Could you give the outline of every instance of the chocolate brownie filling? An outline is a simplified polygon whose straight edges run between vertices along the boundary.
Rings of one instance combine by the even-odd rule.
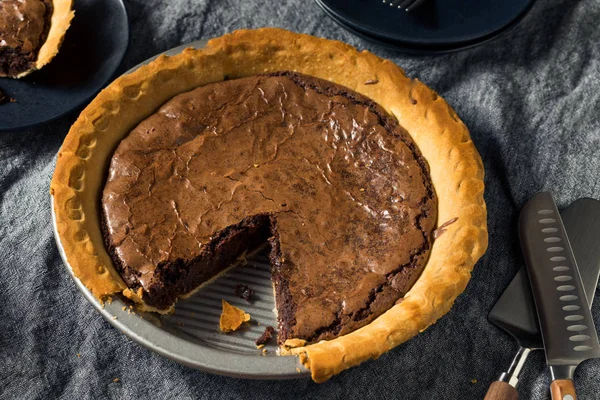
[[[53,11],[52,0],[1,0],[0,5],[0,76],[15,76],[32,68],[35,64],[39,50],[46,40],[50,27],[50,21]]]
[[[165,310],[177,299],[231,264],[242,252],[256,248],[268,240],[279,321],[278,336],[281,343],[295,337],[311,343],[345,334],[367,324],[394,305],[410,289],[427,261],[437,211],[436,198],[429,178],[427,164],[409,135],[383,109],[366,97],[331,82],[290,72],[213,83],[175,97],[133,130],[115,149],[102,199],[105,242],[117,268],[130,288],[142,291],[146,304]]]
[[[146,295],[145,299],[147,303],[159,309],[166,309],[176,301],[177,297],[193,290],[200,284],[210,279],[224,269],[232,265],[238,257],[248,250],[256,249],[265,243],[270,235],[269,215],[257,215],[242,219],[240,223],[221,230],[216,237],[206,244],[198,256],[188,259],[178,259],[173,262],[161,262],[155,268],[152,279],[148,279],[138,271],[123,263],[118,256],[117,248],[111,240],[106,227],[106,221],[103,222],[103,230],[107,249],[123,278],[130,288],[144,287]]]

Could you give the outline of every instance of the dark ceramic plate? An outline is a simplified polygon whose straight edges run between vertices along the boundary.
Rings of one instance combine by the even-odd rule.
[[[345,28],[362,37],[386,46],[413,53],[443,53],[471,47],[485,42],[508,30],[524,17],[533,4],[535,0],[429,0],[420,7],[409,13],[389,5],[390,1],[374,0],[315,0],[326,13]]]
[[[129,31],[127,14],[122,0],[76,0],[74,3],[75,15],[59,53],[50,64],[26,77],[19,80],[0,78],[0,90],[17,101],[0,105],[0,130],[14,130],[33,126],[53,120],[73,110],[90,100],[112,77],[122,60],[128,45]]]

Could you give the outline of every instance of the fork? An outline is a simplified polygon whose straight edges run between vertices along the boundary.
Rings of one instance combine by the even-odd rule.
[[[427,0],[394,0],[389,2],[389,5],[392,7],[397,6],[398,9],[405,9],[406,12],[409,12],[413,10],[425,2]],[[387,0],[383,0],[383,3],[388,3],[388,1]]]

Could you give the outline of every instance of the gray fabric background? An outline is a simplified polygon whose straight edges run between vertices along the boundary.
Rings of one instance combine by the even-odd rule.
[[[513,341],[486,321],[486,315],[519,266],[520,254],[515,232],[516,214],[525,200],[540,190],[552,190],[561,208],[583,195],[600,199],[600,2],[596,0],[539,0],[530,13],[515,29],[489,44],[455,54],[422,57],[403,55],[363,41],[339,28],[312,1],[290,0],[271,1],[173,0],[168,1],[126,0],[131,26],[130,46],[120,72],[157,53],[192,40],[217,36],[238,28],[276,26],[344,41],[392,60],[439,92],[452,105],[470,129],[474,141],[482,155],[486,170],[486,198],[489,214],[490,249],[476,267],[467,290],[458,299],[452,311],[421,335],[374,361],[366,363],[319,385],[307,380],[281,382],[251,381],[217,376],[189,369],[146,350],[112,328],[79,293],[60,259],[52,236],[48,190],[55,155],[77,112],[40,128],[0,134],[0,399],[97,398],[124,398],[281,399],[285,398],[378,399],[482,399],[489,383],[508,365],[517,347]],[[549,380],[542,353],[536,352],[527,365],[520,389],[521,399],[547,399]],[[600,360],[590,360],[578,367],[575,382],[581,399],[600,399]],[[600,300],[592,310],[600,326]]]

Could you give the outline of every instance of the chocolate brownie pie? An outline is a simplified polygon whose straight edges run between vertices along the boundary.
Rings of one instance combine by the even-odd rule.
[[[243,252],[251,251],[269,240],[279,322],[279,342],[294,338],[312,343],[356,330],[388,309],[409,290],[427,260],[436,216],[436,201],[425,161],[408,134],[376,104],[356,92],[321,79],[289,72],[216,82],[174,97],[121,141],[112,158],[102,199],[106,246],[124,281],[143,303],[159,311],[168,311],[175,301],[232,264]]]
[[[0,0],[0,77],[11,77],[20,78],[45,65],[57,54],[74,13],[71,9],[73,0]]]
[[[174,57],[163,57],[112,83],[85,109],[70,131],[61,149],[51,187],[59,236],[74,272],[99,300],[120,292],[146,310],[168,313],[177,301],[232,264],[240,255],[269,243],[279,325],[277,337],[285,353],[297,354],[319,382],[342,370],[379,355],[417,334],[446,313],[469,279],[471,269],[487,247],[486,212],[483,197],[483,166],[466,128],[443,99],[420,82],[406,77],[395,64],[340,43],[276,29],[244,30],[212,40],[202,51],[189,49]],[[433,235],[436,227],[444,227],[444,235]]]

